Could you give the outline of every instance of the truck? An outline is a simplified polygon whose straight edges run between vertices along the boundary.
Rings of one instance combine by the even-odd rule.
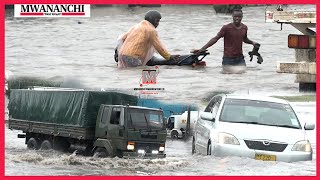
[[[167,120],[167,134],[173,139],[183,138],[188,134],[188,130],[192,136],[194,130],[194,126],[196,122],[199,117],[199,111],[189,111],[189,118],[190,120],[188,122],[188,111],[185,111],[184,113],[177,115],[170,115]]]
[[[298,7],[292,8],[289,5],[284,6],[280,5],[276,8],[267,10],[265,16],[266,22],[270,22],[277,23],[281,24],[281,31],[283,24],[289,24],[302,33],[300,34],[288,34],[288,47],[295,49],[295,62],[277,62],[277,73],[292,73],[297,74],[295,82],[299,83],[299,91],[316,91],[316,33],[314,29],[316,25],[316,11],[315,6],[305,5],[301,5]]]
[[[18,134],[18,138],[25,138],[25,143],[29,149],[41,150],[53,149],[65,151],[72,151],[76,150],[86,155],[92,155],[96,157],[148,157],[163,158],[166,156],[165,152],[166,132],[165,123],[163,117],[163,111],[160,109],[137,106],[138,97],[126,94],[115,92],[98,91],[76,90],[57,90],[53,89],[41,90],[13,89],[10,94],[10,98],[8,106],[9,114],[8,127],[12,130],[21,130],[23,133]]]

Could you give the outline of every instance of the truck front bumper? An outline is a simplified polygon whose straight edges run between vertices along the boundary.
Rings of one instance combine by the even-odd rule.
[[[151,158],[151,159],[156,158],[165,158],[166,156],[166,154],[162,153],[155,154],[151,153],[146,153],[130,152],[123,152],[123,157],[126,158],[148,158],[146,159]]]

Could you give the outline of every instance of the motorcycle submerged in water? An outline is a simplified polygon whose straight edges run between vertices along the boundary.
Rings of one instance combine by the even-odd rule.
[[[177,60],[166,60],[162,58],[152,57],[148,62],[146,65],[148,66],[165,65],[169,65],[186,66],[190,66],[194,67],[199,66],[206,66],[206,62],[202,60],[211,53],[207,52],[200,52],[198,53],[193,53],[186,55],[181,55],[179,59]],[[114,59],[117,63],[118,61],[118,53],[116,48],[115,50]]]
[[[206,66],[206,62],[202,60],[211,53],[205,52],[200,52],[198,53],[194,53],[187,55],[183,55],[177,60],[167,60],[154,57],[149,61],[148,62],[146,65],[150,66],[161,65],[171,65],[186,66],[190,65],[194,67],[197,66]]]

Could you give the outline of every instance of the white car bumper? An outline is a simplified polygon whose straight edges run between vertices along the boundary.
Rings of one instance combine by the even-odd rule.
[[[291,151],[292,146],[288,146],[283,152],[279,152],[269,151],[259,150],[249,149],[245,144],[243,145],[218,144],[214,144],[212,148],[212,155],[220,157],[231,156],[235,156],[246,157],[256,159],[256,155],[261,155],[267,158],[264,160],[272,160],[288,162],[290,162],[312,160],[312,152]]]

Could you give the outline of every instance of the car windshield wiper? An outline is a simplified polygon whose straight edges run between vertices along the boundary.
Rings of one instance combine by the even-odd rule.
[[[251,124],[259,124],[261,123],[250,121],[221,121],[223,122],[234,123],[238,123]]]
[[[242,121],[221,121],[221,122],[236,123],[252,124],[265,125],[270,126],[285,127],[290,128],[299,129],[299,127],[289,125],[279,124],[268,124],[256,122]]]
[[[273,125],[276,126],[281,127],[285,127],[290,128],[299,129],[299,127],[288,125],[283,125],[279,124],[281,125]]]
[[[281,125],[277,124],[268,124],[255,122],[251,124],[265,125],[268,126],[285,127],[290,128],[299,129],[299,127],[292,126],[290,125],[283,125],[279,124]]]

